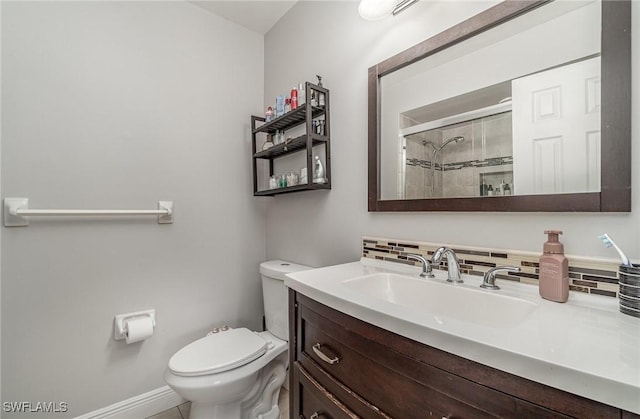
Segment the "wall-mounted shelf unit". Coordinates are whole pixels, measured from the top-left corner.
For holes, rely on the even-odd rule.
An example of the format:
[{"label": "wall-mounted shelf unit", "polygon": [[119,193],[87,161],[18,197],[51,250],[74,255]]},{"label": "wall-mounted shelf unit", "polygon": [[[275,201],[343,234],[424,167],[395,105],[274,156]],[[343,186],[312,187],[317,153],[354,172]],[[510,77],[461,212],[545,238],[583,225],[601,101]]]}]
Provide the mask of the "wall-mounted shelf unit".
[{"label": "wall-mounted shelf unit", "polygon": [[[268,122],[262,116],[251,116],[253,176],[254,196],[272,196],[280,194],[308,190],[331,189],[330,133],[329,90],[306,81],[305,86],[306,101],[295,109]],[[266,161],[268,165],[268,177],[281,175],[275,172],[275,163],[277,159],[294,154],[299,153],[304,161],[296,172],[300,176],[300,168],[307,168],[307,182],[270,189],[268,179],[261,179],[258,167],[260,161]],[[324,172],[324,183],[314,182],[314,169],[315,159],[313,147],[324,147],[324,157],[322,161]],[[283,131],[286,139],[282,142],[264,150],[262,148],[268,137],[275,138],[278,131]],[[290,131],[303,125],[303,131],[292,136]],[[316,128],[320,123],[322,127],[320,131]],[[318,99],[323,94],[323,101]]]}]

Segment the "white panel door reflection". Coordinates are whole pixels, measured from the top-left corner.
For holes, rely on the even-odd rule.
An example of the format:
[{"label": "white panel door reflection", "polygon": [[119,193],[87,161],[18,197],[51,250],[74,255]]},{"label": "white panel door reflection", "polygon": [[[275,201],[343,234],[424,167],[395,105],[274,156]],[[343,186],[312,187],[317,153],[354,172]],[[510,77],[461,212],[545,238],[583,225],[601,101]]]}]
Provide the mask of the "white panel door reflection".
[{"label": "white panel door reflection", "polygon": [[596,57],[520,78],[512,81],[513,127],[513,146],[514,192],[519,195],[535,194],[600,192],[600,59]]}]

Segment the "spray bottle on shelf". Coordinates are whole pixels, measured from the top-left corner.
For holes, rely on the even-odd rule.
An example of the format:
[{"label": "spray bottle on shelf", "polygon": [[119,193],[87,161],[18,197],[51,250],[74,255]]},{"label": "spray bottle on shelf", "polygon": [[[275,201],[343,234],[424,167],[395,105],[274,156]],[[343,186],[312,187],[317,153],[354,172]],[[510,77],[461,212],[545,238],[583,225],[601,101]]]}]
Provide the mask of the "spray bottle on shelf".
[{"label": "spray bottle on shelf", "polygon": [[320,160],[319,156],[315,156],[314,174],[313,181],[315,183],[319,183],[323,184],[326,183],[326,179],[324,176],[324,168],[321,161]]}]

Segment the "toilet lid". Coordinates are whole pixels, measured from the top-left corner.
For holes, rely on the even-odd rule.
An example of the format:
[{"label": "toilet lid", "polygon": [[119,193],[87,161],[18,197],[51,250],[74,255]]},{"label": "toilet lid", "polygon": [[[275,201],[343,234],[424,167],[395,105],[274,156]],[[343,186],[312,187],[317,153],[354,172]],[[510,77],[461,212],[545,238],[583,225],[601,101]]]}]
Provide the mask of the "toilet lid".
[{"label": "toilet lid", "polygon": [[168,367],[174,374],[184,376],[196,376],[224,372],[244,365],[262,356],[267,350],[268,342],[257,334],[245,328],[239,328],[213,334],[197,340],[186,346],[173,355],[169,361]]}]

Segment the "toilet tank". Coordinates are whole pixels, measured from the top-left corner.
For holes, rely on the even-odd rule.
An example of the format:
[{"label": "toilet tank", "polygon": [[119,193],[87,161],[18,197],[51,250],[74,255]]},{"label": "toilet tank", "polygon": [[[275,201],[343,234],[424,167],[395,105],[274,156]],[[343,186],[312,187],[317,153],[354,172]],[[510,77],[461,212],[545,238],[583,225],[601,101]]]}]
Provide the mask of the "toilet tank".
[{"label": "toilet tank", "polygon": [[266,330],[282,340],[288,341],[288,300],[287,289],[284,284],[285,276],[288,273],[312,269],[312,267],[297,264],[280,260],[274,260],[261,263],[260,268],[260,272],[262,279],[263,296],[265,315]]}]

